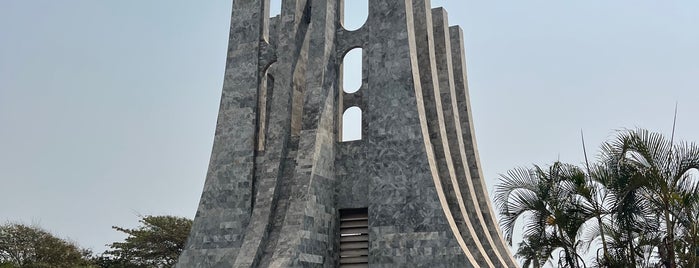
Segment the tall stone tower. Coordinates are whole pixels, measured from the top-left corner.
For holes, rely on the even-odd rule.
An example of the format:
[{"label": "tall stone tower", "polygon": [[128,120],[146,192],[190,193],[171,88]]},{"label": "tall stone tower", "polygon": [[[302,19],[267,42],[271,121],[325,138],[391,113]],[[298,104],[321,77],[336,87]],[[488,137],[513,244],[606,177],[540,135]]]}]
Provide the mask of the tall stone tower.
[{"label": "tall stone tower", "polygon": [[[448,27],[446,10],[432,7],[429,0],[369,0],[369,13],[365,26],[350,32],[342,26],[343,0],[283,0],[281,15],[269,19],[269,0],[234,0],[224,83],[210,164],[201,200],[186,248],[179,260],[178,267],[517,267],[497,228],[482,176],[473,128],[467,85],[462,30],[457,26]],[[345,53],[356,48],[363,48],[361,88],[353,94],[343,90],[341,69]],[[350,106],[361,109],[361,140],[346,142],[342,140],[343,114]]]}]

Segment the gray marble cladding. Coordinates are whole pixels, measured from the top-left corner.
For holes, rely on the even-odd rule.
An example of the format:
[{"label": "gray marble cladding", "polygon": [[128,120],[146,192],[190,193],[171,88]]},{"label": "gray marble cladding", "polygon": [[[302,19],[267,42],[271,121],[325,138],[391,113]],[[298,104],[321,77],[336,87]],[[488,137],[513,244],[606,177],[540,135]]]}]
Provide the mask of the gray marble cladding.
[{"label": "gray marble cladding", "polygon": [[[502,240],[482,178],[475,140],[467,84],[462,30],[456,26],[448,27],[446,10],[432,8],[429,0],[368,0],[369,14],[365,25],[354,31],[346,31],[341,24],[344,9],[342,0],[283,0],[281,15],[269,18],[269,0],[234,0],[227,62],[218,120],[209,169],[191,235],[176,267],[340,267],[339,232],[339,209],[368,208],[369,226],[368,267],[516,267],[516,263]],[[350,94],[343,91],[341,68],[344,55],[353,48],[363,48],[362,84],[358,91]],[[352,105],[362,109],[362,140],[341,142],[342,113]]]}]

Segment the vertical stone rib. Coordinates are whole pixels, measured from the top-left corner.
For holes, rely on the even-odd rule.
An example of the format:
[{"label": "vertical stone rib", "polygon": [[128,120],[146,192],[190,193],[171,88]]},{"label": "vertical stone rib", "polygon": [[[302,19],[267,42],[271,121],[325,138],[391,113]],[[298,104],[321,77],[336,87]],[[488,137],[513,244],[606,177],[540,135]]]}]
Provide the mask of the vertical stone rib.
[{"label": "vertical stone rib", "polygon": [[506,263],[502,258],[499,251],[494,248],[494,243],[492,238],[487,230],[478,206],[477,196],[472,183],[466,158],[462,131],[459,122],[460,115],[457,106],[457,102],[453,76],[454,74],[451,53],[451,40],[448,25],[448,16],[446,11],[442,8],[436,8],[432,10],[434,23],[435,51],[437,59],[437,63],[445,122],[447,130],[447,134],[458,181],[459,189],[462,191],[456,193],[460,196],[461,213],[465,214],[469,226],[472,226],[479,241],[485,251],[496,267],[506,267]]},{"label": "vertical stone rib", "polygon": [[436,190],[442,191],[446,198],[448,209],[444,208],[447,217],[453,217],[457,229],[453,234],[463,240],[466,246],[465,251],[467,255],[472,255],[478,265],[482,267],[493,267],[492,262],[485,256],[485,252],[481,246],[469,221],[466,213],[460,213],[464,209],[456,176],[446,131],[440,91],[439,78],[437,72],[432,21],[432,16],[430,10],[430,0],[414,0],[413,5],[417,53],[420,77],[428,129],[436,160],[439,177],[442,187]]},{"label": "vertical stone rib", "polygon": [[365,112],[366,136],[361,142],[365,144],[365,152],[354,159],[343,158],[343,161],[364,161],[365,167],[348,174],[347,179],[368,180],[369,184],[369,263],[377,267],[425,267],[447,263],[472,267],[477,261],[468,253],[462,237],[453,235],[458,230],[449,209],[441,184],[427,126],[417,56],[414,17],[411,0],[372,0],[367,25],[369,39],[365,47],[368,86],[363,96],[367,108]]},{"label": "vertical stone rib", "polygon": [[180,267],[209,267],[219,264],[230,265],[237,254],[248,223],[251,211],[252,186],[254,174],[254,167],[258,85],[260,80],[258,68],[259,47],[262,31],[260,26],[262,7],[260,0],[234,1],[233,6],[225,75],[215,137],[207,177],[197,213],[188,242],[179,262]]},{"label": "vertical stone rib", "polygon": [[295,169],[290,179],[292,187],[289,196],[289,207],[285,212],[283,224],[280,231],[286,236],[283,243],[279,243],[270,261],[270,267],[326,266],[333,265],[334,228],[326,228],[333,225],[335,216],[334,201],[334,150],[336,138],[335,133],[335,112],[334,108],[336,71],[334,30],[336,19],[336,1],[307,1],[305,5],[310,5],[306,10],[310,23],[307,40],[309,42],[304,50],[308,57],[307,62],[308,67],[305,71],[305,90],[303,96],[303,109],[302,116],[299,120],[299,144]]},{"label": "vertical stone rib", "polygon": [[247,226],[243,243],[235,261],[233,268],[256,267],[262,258],[272,226],[271,222],[277,213],[284,213],[287,207],[279,204],[279,195],[286,196],[282,191],[290,191],[288,186],[280,188],[280,181],[290,171],[294,171],[295,163],[287,159],[294,159],[296,151],[289,147],[293,145],[291,141],[294,128],[298,123],[301,111],[299,100],[305,86],[305,71],[307,58],[308,40],[307,36],[308,28],[305,15],[306,7],[304,3],[298,2],[290,5],[287,1],[280,16],[281,20],[289,23],[274,26],[280,27],[278,35],[270,38],[278,43],[272,47],[277,49],[278,61],[276,65],[268,71],[274,76],[274,93],[269,104],[272,108],[268,116],[268,134],[265,143],[265,153],[258,168],[262,170],[256,184],[258,189],[255,199],[251,220],[254,224]]},{"label": "vertical stone rib", "polygon": [[454,72],[454,79],[458,109],[460,114],[459,123],[463,132],[463,138],[465,151],[471,178],[476,194],[480,197],[478,201],[478,205],[482,214],[487,229],[493,239],[494,245],[506,263],[507,267],[517,267],[516,262],[505,243],[494,215],[488,192],[483,179],[480,161],[476,142],[468,90],[466,69],[465,64],[465,54],[463,32],[459,26],[451,26],[449,30],[451,37],[451,54]]}]

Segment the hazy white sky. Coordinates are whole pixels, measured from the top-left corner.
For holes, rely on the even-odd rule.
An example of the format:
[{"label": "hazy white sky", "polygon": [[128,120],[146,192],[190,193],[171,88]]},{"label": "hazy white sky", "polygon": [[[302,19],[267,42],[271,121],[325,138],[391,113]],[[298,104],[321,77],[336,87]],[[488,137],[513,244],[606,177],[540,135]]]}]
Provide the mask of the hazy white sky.
[{"label": "hazy white sky", "polygon": [[[142,0],[99,1],[89,0],[2,0],[0,8],[0,221],[32,222],[99,252],[105,244],[124,238],[110,226],[136,226],[138,215],[167,214],[193,217],[197,207],[209,159],[220,96],[227,43],[231,0],[200,1]],[[450,24],[460,24],[465,30],[471,100],[481,158],[490,190],[500,174],[512,168],[561,160],[578,164],[583,160],[579,134],[583,128],[591,153],[617,129],[641,127],[670,134],[675,103],[679,102],[677,137],[699,142],[699,30],[699,2],[692,0],[664,1],[647,0],[587,1],[514,0],[492,1],[434,0],[432,6],[444,6],[450,12]],[[359,11],[348,8],[351,17]]]}]

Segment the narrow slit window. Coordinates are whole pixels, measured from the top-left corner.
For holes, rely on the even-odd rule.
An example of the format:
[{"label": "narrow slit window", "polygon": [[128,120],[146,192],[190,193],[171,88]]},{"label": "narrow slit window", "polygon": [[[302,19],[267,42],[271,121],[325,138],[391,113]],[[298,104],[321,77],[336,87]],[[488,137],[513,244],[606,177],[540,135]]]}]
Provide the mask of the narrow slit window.
[{"label": "narrow slit window", "polygon": [[348,267],[368,267],[369,240],[368,223],[368,208],[359,208],[357,209],[346,209],[340,210],[340,252],[339,267],[341,268]]},{"label": "narrow slit window", "polygon": [[354,106],[349,108],[343,113],[342,120],[342,142],[361,140],[362,138],[362,110],[358,107]]},{"label": "narrow slit window", "polygon": [[365,23],[368,17],[368,0],[345,0],[344,3],[343,26],[346,30],[352,31],[361,28]]},{"label": "narrow slit window", "polygon": [[268,127],[268,117],[270,112],[271,102],[271,98],[273,94],[274,84],[274,78],[270,73],[266,73],[264,77],[260,86],[258,97],[258,132],[257,151],[265,151],[266,132]]},{"label": "narrow slit window", "polygon": [[342,66],[343,70],[342,75],[342,88],[345,93],[354,93],[358,91],[361,87],[362,83],[362,75],[363,63],[362,59],[363,55],[363,48],[356,48],[351,50],[344,56]]}]

